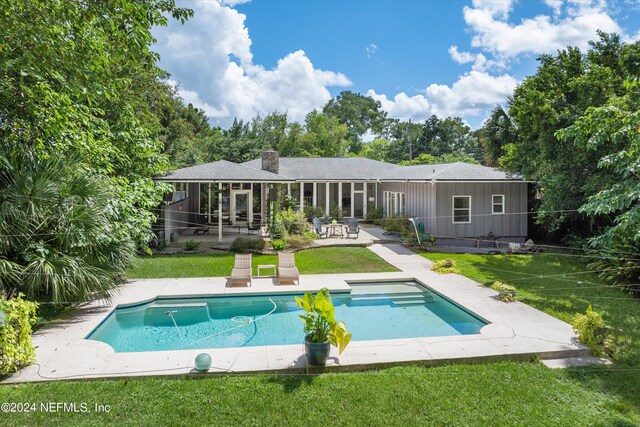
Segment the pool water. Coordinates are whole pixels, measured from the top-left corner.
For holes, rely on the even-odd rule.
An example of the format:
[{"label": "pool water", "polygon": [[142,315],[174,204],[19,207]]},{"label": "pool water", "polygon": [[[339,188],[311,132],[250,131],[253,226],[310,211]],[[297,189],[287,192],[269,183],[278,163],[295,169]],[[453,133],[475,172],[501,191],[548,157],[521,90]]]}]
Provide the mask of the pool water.
[{"label": "pool water", "polygon": [[[114,310],[87,338],[107,343],[117,352],[127,352],[299,344],[303,341],[303,325],[298,316],[302,311],[296,304],[292,295],[262,295],[258,296],[217,297],[174,299],[159,299],[146,304]],[[435,292],[415,281],[351,283],[352,293],[332,293],[336,318],[345,322],[355,341],[477,334],[486,322]]]}]

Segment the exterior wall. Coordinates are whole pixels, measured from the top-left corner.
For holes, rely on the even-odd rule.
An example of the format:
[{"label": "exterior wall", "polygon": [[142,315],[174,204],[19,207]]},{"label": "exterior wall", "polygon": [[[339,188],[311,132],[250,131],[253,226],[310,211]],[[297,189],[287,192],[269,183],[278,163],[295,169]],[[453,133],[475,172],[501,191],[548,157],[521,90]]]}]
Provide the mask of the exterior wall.
[{"label": "exterior wall", "polygon": [[[436,210],[435,233],[437,237],[450,238],[472,238],[492,232],[501,239],[519,241],[527,235],[527,183],[440,183],[435,184],[437,201]],[[453,224],[453,195],[460,196],[471,195],[471,222],[467,224]],[[494,194],[504,194],[505,198],[504,214],[492,215],[492,198]]]},{"label": "exterior wall", "polygon": [[430,183],[422,183],[384,182],[378,185],[378,207],[384,208],[384,192],[388,191],[405,193],[405,214],[411,217],[416,218],[416,222],[424,224],[425,230],[433,233],[435,226],[435,196],[434,185]]},{"label": "exterior wall", "polygon": [[164,239],[169,243],[171,234],[175,232],[179,234],[191,225],[197,222],[197,218],[199,191],[197,183],[189,183],[189,197],[176,203],[162,206],[162,218],[164,222]]}]

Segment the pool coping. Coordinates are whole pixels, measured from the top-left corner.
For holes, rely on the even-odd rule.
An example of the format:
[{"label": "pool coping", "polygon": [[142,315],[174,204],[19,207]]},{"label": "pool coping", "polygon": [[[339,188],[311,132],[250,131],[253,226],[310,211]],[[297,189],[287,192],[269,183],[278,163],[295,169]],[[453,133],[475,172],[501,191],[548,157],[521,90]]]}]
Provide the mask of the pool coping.
[{"label": "pool coping", "polygon": [[[457,274],[440,275],[424,268],[410,271],[321,275],[301,275],[299,286],[277,285],[273,279],[255,279],[252,288],[228,288],[223,277],[131,280],[122,287],[119,294],[109,303],[88,303],[34,333],[33,342],[36,349],[36,363],[6,378],[2,383],[13,383],[52,380],[186,375],[191,376],[257,373],[311,373],[327,371],[356,371],[405,364],[430,366],[454,363],[473,363],[498,360],[526,360],[531,358],[552,359],[590,355],[588,348],[578,342],[570,325],[520,302],[506,303],[496,300],[497,292]],[[348,282],[379,280],[410,280],[416,279],[458,305],[491,323],[481,329],[480,334],[369,341],[352,341],[341,356],[333,347],[326,368],[314,368],[307,365],[302,345],[264,346],[234,348],[117,353],[106,343],[85,339],[117,305],[129,305],[162,298],[272,294],[316,291],[325,286],[335,292],[349,292]],[[208,373],[198,373],[194,368],[195,355],[208,352],[214,361]]]}]

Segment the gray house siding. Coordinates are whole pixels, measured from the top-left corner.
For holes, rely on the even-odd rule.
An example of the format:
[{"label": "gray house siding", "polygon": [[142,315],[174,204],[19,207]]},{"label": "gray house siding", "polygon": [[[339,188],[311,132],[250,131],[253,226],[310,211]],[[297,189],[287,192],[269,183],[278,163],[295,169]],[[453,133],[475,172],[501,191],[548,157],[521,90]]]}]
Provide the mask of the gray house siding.
[{"label": "gray house siding", "polygon": [[384,191],[400,192],[405,194],[405,214],[417,219],[417,222],[424,224],[425,230],[432,232],[435,226],[435,200],[436,194],[434,190],[434,185],[429,182],[406,183],[398,182],[383,182],[378,186],[379,190],[378,197],[378,206],[384,208]]},{"label": "gray house siding", "polygon": [[189,197],[181,201],[168,205],[162,205],[162,219],[164,223],[164,235],[159,237],[168,241],[172,233],[177,233],[179,234],[197,222],[197,217],[199,194],[199,185],[196,183],[189,183]]},{"label": "gray house siding", "polygon": [[[438,202],[436,206],[436,221],[434,230],[437,237],[444,238],[472,238],[492,232],[502,240],[523,241],[527,234],[527,183],[508,182],[500,183],[449,183],[437,182],[436,187],[436,198]],[[453,196],[471,196],[471,222],[467,224],[459,224],[453,223]],[[504,214],[492,214],[492,195],[500,195],[504,195]]]}]

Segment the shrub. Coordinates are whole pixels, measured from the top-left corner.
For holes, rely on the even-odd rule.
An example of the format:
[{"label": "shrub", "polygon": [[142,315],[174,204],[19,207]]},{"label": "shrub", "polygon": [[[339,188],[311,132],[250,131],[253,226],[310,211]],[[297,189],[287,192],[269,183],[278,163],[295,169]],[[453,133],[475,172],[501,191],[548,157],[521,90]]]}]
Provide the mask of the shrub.
[{"label": "shrub", "polygon": [[511,302],[516,301],[516,288],[503,282],[499,281],[495,281],[491,288],[499,293],[498,297],[501,301],[506,302]]},{"label": "shrub", "polygon": [[309,229],[309,225],[305,216],[303,212],[299,211],[295,211],[290,208],[285,210],[280,213],[282,220],[283,225],[286,230],[287,234],[292,235],[300,235]]},{"label": "shrub", "polygon": [[459,274],[460,270],[456,267],[456,263],[452,259],[448,258],[435,262],[431,269],[431,270],[436,272],[440,274],[445,274],[454,273]]},{"label": "shrub", "polygon": [[366,220],[369,221],[377,220],[381,220],[383,217],[384,212],[383,208],[369,208],[367,212]]},{"label": "shrub", "polygon": [[19,294],[17,298],[5,299],[0,299],[0,309],[6,315],[5,323],[0,324],[0,375],[16,371],[22,367],[30,364],[35,361],[35,351],[32,344],[31,334],[32,330],[31,325],[36,321],[36,310],[39,305],[35,302],[23,300],[23,294]]},{"label": "shrub", "polygon": [[337,221],[341,220],[343,218],[343,214],[341,209],[339,207],[335,202],[332,202],[330,206],[330,211],[329,213],[331,217]]},{"label": "shrub", "polygon": [[277,240],[271,240],[271,245],[273,248],[273,249],[277,251],[285,249],[287,247],[287,243],[285,240],[279,239],[275,239]]},{"label": "shrub", "polygon": [[304,235],[299,235],[301,236],[287,236],[285,239],[286,242],[288,247],[293,248],[299,248],[307,246],[309,246],[313,239],[308,236]]},{"label": "shrub", "polygon": [[415,231],[406,217],[400,216],[395,217],[389,217],[384,220],[384,229],[390,232],[394,232],[404,236],[410,233],[415,233]]},{"label": "shrub", "polygon": [[265,241],[260,238],[247,237],[243,236],[240,236],[235,239],[230,248],[231,251],[241,253],[251,251],[260,251],[264,250],[265,245]]},{"label": "shrub", "polygon": [[308,207],[304,207],[304,214],[307,220],[310,222],[315,218],[321,218],[325,216],[325,212],[324,209],[318,206],[312,206]]},{"label": "shrub", "polygon": [[275,211],[273,218],[272,223],[269,229],[271,239],[282,239],[286,235],[287,231],[283,223],[282,216],[279,211]]},{"label": "shrub", "polygon": [[198,249],[201,243],[194,240],[190,240],[185,242],[185,250],[188,251],[194,251]]},{"label": "shrub", "polygon": [[572,326],[580,341],[589,347],[594,356],[599,356],[603,355],[603,346],[605,343],[606,336],[605,331],[605,323],[601,315],[591,309],[593,308],[589,305],[585,314],[576,313]]}]

